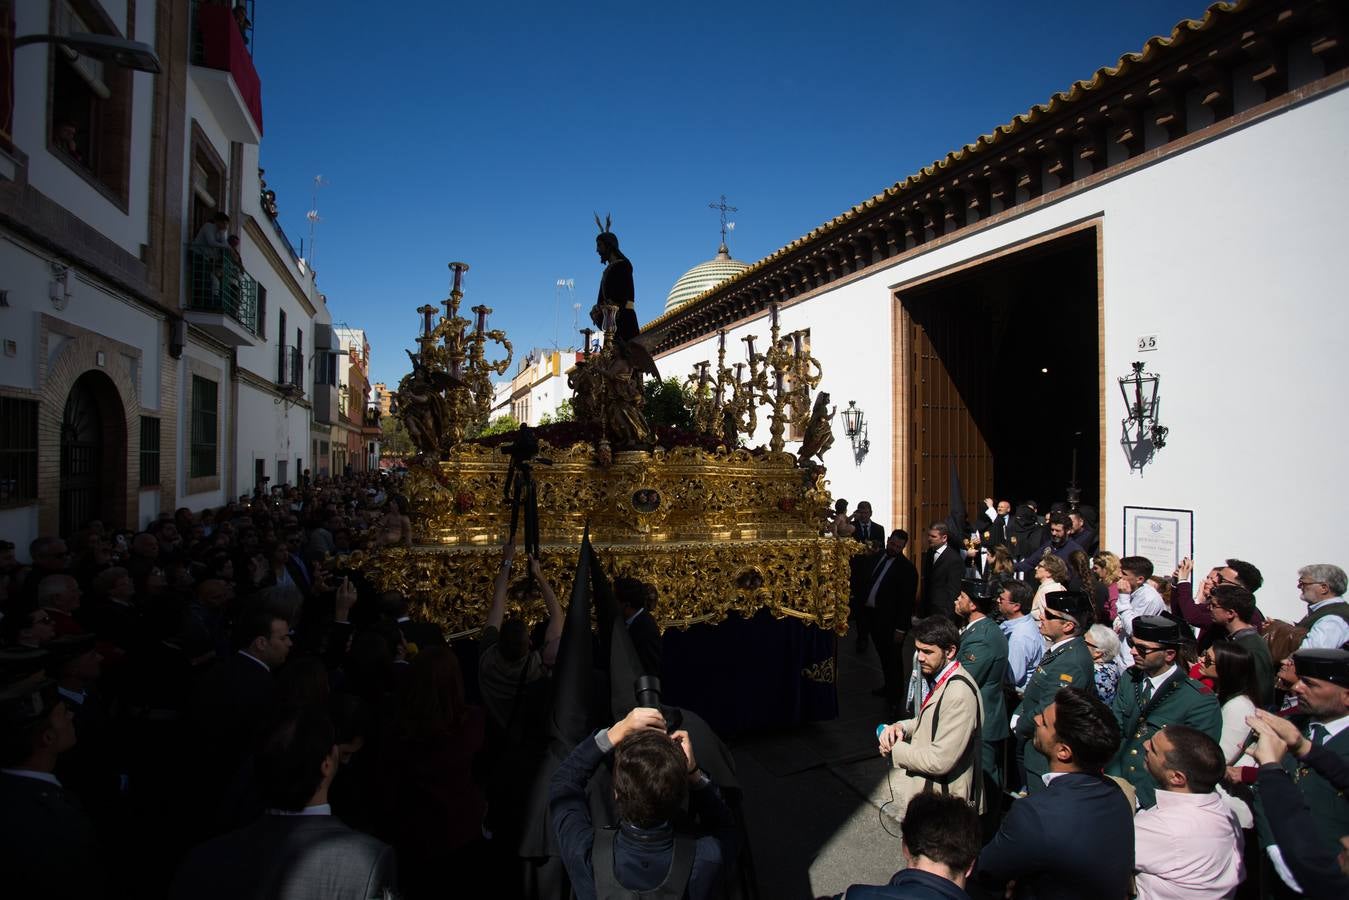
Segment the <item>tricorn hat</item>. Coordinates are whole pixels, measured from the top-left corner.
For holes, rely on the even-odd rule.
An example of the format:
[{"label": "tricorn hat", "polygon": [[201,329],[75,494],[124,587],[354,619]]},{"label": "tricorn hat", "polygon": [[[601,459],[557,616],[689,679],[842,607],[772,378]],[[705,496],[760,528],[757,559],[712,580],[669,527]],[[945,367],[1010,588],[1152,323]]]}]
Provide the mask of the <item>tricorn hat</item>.
[{"label": "tricorn hat", "polygon": [[1084,620],[1091,608],[1091,604],[1085,593],[1078,591],[1065,590],[1048,592],[1045,596],[1046,607],[1071,618],[1080,625]]},{"label": "tricorn hat", "polygon": [[1296,672],[1300,678],[1311,678],[1330,682],[1342,687],[1349,688],[1349,651],[1342,649],[1333,649],[1309,648],[1297,651],[1293,655]]},{"label": "tricorn hat", "polygon": [[1133,620],[1133,634],[1135,638],[1164,645],[1177,645],[1186,641],[1189,637],[1185,631],[1186,626],[1174,619],[1164,616],[1142,616]]}]

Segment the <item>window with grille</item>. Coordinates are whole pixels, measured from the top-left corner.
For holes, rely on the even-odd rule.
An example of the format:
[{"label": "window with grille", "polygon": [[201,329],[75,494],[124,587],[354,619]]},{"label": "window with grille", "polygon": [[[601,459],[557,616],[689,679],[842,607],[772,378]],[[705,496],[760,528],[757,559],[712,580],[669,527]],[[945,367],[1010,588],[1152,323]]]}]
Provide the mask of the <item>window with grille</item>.
[{"label": "window with grille", "polygon": [[160,464],[161,438],[160,419],[156,417],[142,416],[140,420],[140,486],[145,487],[160,485]]},{"label": "window with grille", "polygon": [[189,476],[195,478],[217,475],[217,431],[218,411],[217,407],[218,387],[216,382],[194,375],[192,381],[191,436],[189,455]]},{"label": "window with grille", "polygon": [[22,503],[37,499],[37,482],[38,440],[37,435],[38,401],[0,397],[0,506]]}]

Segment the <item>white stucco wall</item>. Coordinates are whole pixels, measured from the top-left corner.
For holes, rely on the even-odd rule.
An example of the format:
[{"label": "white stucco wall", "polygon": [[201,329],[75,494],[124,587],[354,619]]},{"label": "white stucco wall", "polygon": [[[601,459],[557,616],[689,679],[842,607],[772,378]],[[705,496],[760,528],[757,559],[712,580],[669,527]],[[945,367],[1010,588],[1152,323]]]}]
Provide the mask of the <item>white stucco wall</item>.
[{"label": "white stucco wall", "polygon": [[[148,239],[148,213],[153,81],[150,73],[132,72],[131,135],[127,208],[125,212],[70,167],[47,150],[49,125],[48,90],[18,90],[15,96],[13,135],[15,143],[28,157],[28,180],[32,186],[66,209],[76,210],[89,225],[133,255],[140,256],[142,246]],[[47,85],[50,45],[35,45],[19,48],[14,55],[16,85]],[[33,0],[14,4],[15,35],[50,32],[50,3]],[[142,3],[136,5],[135,39],[154,45],[156,4]],[[126,4],[124,0],[102,4],[124,35],[127,31]]]},{"label": "white stucco wall", "polygon": [[[1257,564],[1267,580],[1257,597],[1266,613],[1290,619],[1302,614],[1294,583],[1297,566],[1312,562],[1349,563],[1338,539],[1339,502],[1349,485],[1337,448],[1349,438],[1340,390],[1349,372],[1341,344],[1349,330],[1349,256],[1343,252],[1343,211],[1349,204],[1349,181],[1340,175],[1349,167],[1349,90],[1338,90],[966,238],[926,252],[781,312],[783,332],[809,326],[814,353],[824,366],[823,389],[841,409],[855,399],[871,421],[871,454],[856,468],[839,419],[827,461],[833,495],[873,501],[877,519],[894,528],[896,512],[888,507],[894,468],[890,455],[893,287],[1097,216],[1102,220],[1106,458],[1101,515],[1107,546],[1121,550],[1124,506],[1154,506],[1195,511],[1195,555],[1201,571],[1231,555]],[[1161,375],[1161,420],[1172,429],[1167,445],[1142,472],[1132,471],[1117,440],[1125,409],[1116,381],[1136,358]],[[662,373],[686,375],[700,359],[715,360],[716,335],[659,358]],[[756,332],[765,348],[767,316],[728,333],[728,363],[743,360],[742,334]],[[1142,334],[1158,334],[1159,350],[1139,355],[1134,341]],[[767,442],[767,425],[763,421],[753,443]]]}]

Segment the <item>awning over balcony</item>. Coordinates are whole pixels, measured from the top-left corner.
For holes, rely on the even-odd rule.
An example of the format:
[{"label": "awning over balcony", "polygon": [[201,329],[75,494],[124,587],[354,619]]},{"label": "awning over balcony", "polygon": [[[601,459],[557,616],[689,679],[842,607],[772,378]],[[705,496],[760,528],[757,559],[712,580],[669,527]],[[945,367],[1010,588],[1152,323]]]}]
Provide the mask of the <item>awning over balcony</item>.
[{"label": "awning over balcony", "polygon": [[[226,4],[200,4],[195,14],[200,39],[199,66],[227,74],[229,78],[205,76],[199,81],[212,106],[221,112],[222,125],[233,132],[232,138],[247,143],[258,143],[263,133],[261,83],[243,36],[233,18],[231,7]],[[238,134],[241,124],[252,140]],[[232,107],[241,111],[236,116],[226,114]],[[252,121],[240,121],[245,113]]]}]

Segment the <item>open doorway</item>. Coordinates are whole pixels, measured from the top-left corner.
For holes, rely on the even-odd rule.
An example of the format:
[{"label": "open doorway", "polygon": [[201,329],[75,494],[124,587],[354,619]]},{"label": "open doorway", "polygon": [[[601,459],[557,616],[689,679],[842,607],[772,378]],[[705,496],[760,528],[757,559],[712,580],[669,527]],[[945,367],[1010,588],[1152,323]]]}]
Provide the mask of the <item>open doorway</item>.
[{"label": "open doorway", "polygon": [[1019,502],[1033,498],[1044,512],[1052,502],[1065,499],[1074,477],[1083,503],[1098,507],[1102,496],[1100,310],[1097,226],[1092,225],[898,289],[898,423],[902,432],[896,483],[898,508],[906,510],[915,529],[946,518],[951,504],[951,462],[955,462],[966,508],[973,520],[987,495]]}]

